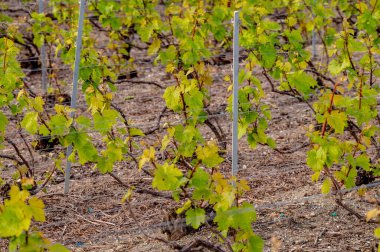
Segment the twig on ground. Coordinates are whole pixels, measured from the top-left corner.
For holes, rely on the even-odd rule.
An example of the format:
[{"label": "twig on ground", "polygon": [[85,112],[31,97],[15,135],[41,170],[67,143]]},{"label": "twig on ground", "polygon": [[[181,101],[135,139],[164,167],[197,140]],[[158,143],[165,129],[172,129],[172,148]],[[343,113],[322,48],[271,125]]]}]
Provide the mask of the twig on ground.
[{"label": "twig on ground", "polygon": [[314,241],[314,245],[317,245],[318,242],[321,237],[326,233],[327,229],[328,228],[324,228],[317,236]]},{"label": "twig on ground", "polygon": [[346,210],[350,213],[352,214],[360,220],[365,222],[365,217],[358,213],[354,210],[342,202],[342,200],[338,198],[334,201],[340,206]]},{"label": "twig on ground", "polygon": [[299,146],[294,149],[290,150],[281,150],[277,148],[273,149],[277,152],[281,154],[291,154],[304,148],[310,145],[310,142],[306,142]]},{"label": "twig on ground", "polygon": [[167,111],[167,107],[165,106],[163,110],[161,112],[158,117],[157,122],[155,127],[143,133],[146,135],[147,135],[151,134],[160,129],[160,125],[162,117],[163,117],[165,112]]}]

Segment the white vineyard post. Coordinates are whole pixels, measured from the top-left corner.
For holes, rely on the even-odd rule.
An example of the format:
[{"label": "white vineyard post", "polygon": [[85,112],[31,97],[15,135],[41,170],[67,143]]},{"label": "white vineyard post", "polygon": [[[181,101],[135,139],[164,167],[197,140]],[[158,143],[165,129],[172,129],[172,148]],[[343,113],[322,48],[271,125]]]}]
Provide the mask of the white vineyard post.
[{"label": "white vineyard post", "polygon": [[[317,56],[316,41],[316,35],[315,28],[313,28],[312,33],[312,57],[314,60]],[[314,0],[314,9],[316,6],[316,0]],[[314,18],[314,13],[313,16]]]},{"label": "white vineyard post", "polygon": [[[40,57],[42,76],[42,89],[45,94],[47,91],[47,78],[46,59],[46,50],[45,45],[44,43],[41,47],[41,52]],[[39,0],[39,12],[40,14],[44,12],[44,0]]]},{"label": "white vineyard post", "polygon": [[235,176],[238,171],[238,94],[239,84],[238,82],[239,64],[239,10],[234,12],[233,44],[233,114],[232,137],[232,175]]},{"label": "white vineyard post", "polygon": [[[78,23],[78,32],[76,40],[75,58],[75,62],[73,76],[73,86],[71,99],[71,103],[70,107],[73,109],[77,108],[76,107],[76,103],[78,90],[78,86],[79,68],[81,52],[82,42],[83,27],[86,1],[84,0],[80,0],[80,13]],[[69,187],[71,167],[71,163],[68,159],[72,152],[72,145],[70,145],[67,149],[66,154],[67,162],[65,171],[65,175],[64,192],[65,194],[69,192]],[[74,109],[70,114],[71,117],[74,117]]]}]

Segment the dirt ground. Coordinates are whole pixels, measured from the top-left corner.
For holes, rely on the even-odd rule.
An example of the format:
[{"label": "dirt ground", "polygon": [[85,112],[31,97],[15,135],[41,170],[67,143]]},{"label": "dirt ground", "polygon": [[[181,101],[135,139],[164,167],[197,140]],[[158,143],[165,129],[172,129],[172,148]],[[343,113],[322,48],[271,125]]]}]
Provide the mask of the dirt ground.
[{"label": "dirt ground", "polygon": [[[265,252],[277,247],[281,251],[372,251],[377,242],[372,233],[377,225],[362,222],[342,208],[336,205],[332,196],[324,196],[320,194],[320,183],[311,182],[311,171],[305,163],[308,147],[308,139],[305,135],[307,129],[313,122],[312,114],[307,105],[291,97],[273,93],[261,73],[257,72],[256,76],[262,80],[267,95],[263,101],[271,106],[273,118],[268,129],[269,135],[276,140],[278,149],[290,153],[282,154],[260,145],[256,150],[250,149],[243,138],[239,143],[239,168],[238,177],[248,179],[251,189],[242,200],[248,201],[256,206],[258,220],[253,224],[255,232],[265,240]],[[38,195],[46,204],[46,222],[36,225],[49,238],[56,242],[62,243],[73,251],[173,251],[168,245],[146,237],[131,217],[126,206],[119,201],[127,191],[109,175],[101,175],[88,166],[73,165],[69,195],[63,195],[63,175],[55,174],[45,193],[41,191]],[[153,85],[137,83],[125,83],[119,85],[115,100],[118,105],[136,126],[148,131],[156,125],[157,117],[165,106],[162,96],[164,90]],[[133,193],[132,207],[137,219],[145,233],[157,237],[167,237],[160,230],[166,224],[164,217],[170,209],[179,206],[167,199],[142,193]],[[211,89],[211,111],[224,112],[226,100],[228,84],[223,81],[224,76],[231,73],[231,65],[209,66],[215,81]],[[126,185],[151,188],[151,178],[138,170],[133,162],[122,162],[115,167],[114,172]],[[167,80],[164,69],[147,63],[138,52],[133,51],[139,76],[133,81],[155,81],[166,87],[172,84],[172,80]],[[227,135],[227,145],[228,153],[221,169],[226,174],[230,174],[231,164],[230,149],[231,117],[221,113],[217,119]],[[345,195],[349,206],[362,214],[374,207],[353,190]],[[207,230],[203,229],[183,237],[175,242],[184,245],[198,238],[214,242],[219,240]],[[39,154],[36,158],[37,171],[51,165],[50,154]],[[40,72],[27,76],[33,90],[40,91]],[[180,119],[171,113],[165,113],[160,125]],[[157,141],[166,130],[161,129],[148,136],[150,142]],[[70,71],[60,71],[59,77],[70,82]],[[367,194],[377,198],[379,193],[379,188],[368,189]],[[79,97],[79,113],[85,113],[83,97]],[[206,127],[204,131],[208,138],[215,137]],[[11,152],[10,147],[1,152]],[[7,251],[4,246],[0,251]],[[5,246],[4,240],[1,244]]]}]

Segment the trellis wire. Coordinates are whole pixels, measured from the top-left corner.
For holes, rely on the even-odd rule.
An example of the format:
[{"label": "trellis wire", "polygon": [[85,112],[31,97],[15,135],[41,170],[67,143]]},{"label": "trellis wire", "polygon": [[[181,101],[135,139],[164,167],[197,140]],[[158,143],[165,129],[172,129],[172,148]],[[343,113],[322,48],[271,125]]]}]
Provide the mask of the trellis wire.
[{"label": "trellis wire", "polygon": [[[73,76],[73,86],[71,100],[71,108],[74,109],[76,108],[76,102],[78,90],[78,84],[79,70],[80,58],[82,43],[83,24],[84,22],[85,8],[86,2],[85,0],[81,0],[80,3],[80,13],[78,23],[78,32],[76,41],[75,60],[75,64]],[[65,172],[65,176],[64,193],[67,194],[69,190],[70,173],[71,167],[71,163],[69,160],[69,156],[71,155],[72,149],[72,145],[70,145],[67,149],[66,155],[67,159],[67,162]],[[74,112],[73,110],[70,114],[71,117],[74,117]]]}]

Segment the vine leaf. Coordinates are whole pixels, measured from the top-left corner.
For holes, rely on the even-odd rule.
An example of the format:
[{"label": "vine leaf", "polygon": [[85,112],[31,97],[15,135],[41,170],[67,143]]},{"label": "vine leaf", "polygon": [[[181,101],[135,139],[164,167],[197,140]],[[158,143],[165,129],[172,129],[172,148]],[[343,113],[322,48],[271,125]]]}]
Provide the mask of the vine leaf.
[{"label": "vine leaf", "polygon": [[374,219],[378,220],[380,216],[380,209],[376,208],[374,209],[373,209],[367,212],[366,216],[366,220],[367,222]]},{"label": "vine leaf", "polygon": [[323,194],[328,194],[330,192],[332,184],[332,182],[330,178],[326,178],[323,183],[322,186],[321,190]]},{"label": "vine leaf", "polygon": [[190,181],[190,186],[195,188],[194,189],[192,196],[192,198],[196,200],[209,199],[211,198],[212,193],[209,187],[210,180],[210,176],[206,171],[199,167],[200,168],[197,168]]},{"label": "vine leaf", "polygon": [[316,80],[311,76],[307,74],[304,72],[296,72],[288,75],[289,84],[293,87],[297,89],[304,97],[308,97],[314,90],[314,88],[317,84]]},{"label": "vine leaf", "polygon": [[250,203],[244,202],[241,207],[234,206],[229,209],[225,211],[218,211],[216,215],[214,220],[218,225],[219,231],[228,231],[229,228],[240,229],[248,231],[252,230],[251,229],[251,223],[256,220],[256,212],[254,208]]},{"label": "vine leaf", "polygon": [[215,142],[209,141],[204,147],[200,146],[197,147],[196,152],[197,156],[202,162],[205,165],[209,168],[215,167],[224,161],[224,159],[220,157],[218,153],[219,149]]},{"label": "vine leaf", "polygon": [[106,133],[112,129],[113,125],[115,125],[119,116],[118,112],[114,110],[105,110],[101,113],[103,114],[98,113],[98,112],[94,114],[94,128],[100,132],[102,133]]},{"label": "vine leaf", "polygon": [[344,112],[340,112],[336,110],[333,110],[330,115],[327,115],[327,123],[334,129],[336,133],[342,134],[344,131],[344,129],[347,125],[347,116]]},{"label": "vine leaf", "polygon": [[35,112],[34,111],[26,113],[22,121],[21,122],[21,126],[27,131],[31,134],[36,134],[38,130],[38,112]]},{"label": "vine leaf", "polygon": [[264,243],[263,239],[256,235],[253,235],[248,238],[248,251],[263,251],[264,249]]},{"label": "vine leaf", "polygon": [[205,210],[201,208],[197,208],[193,209],[194,208],[187,210],[186,215],[186,223],[187,225],[191,225],[194,229],[198,229],[200,226],[200,225],[204,223],[206,218],[205,211]]},{"label": "vine leaf", "polygon": [[173,164],[164,163],[163,165],[156,165],[158,166],[156,170],[155,171],[155,175],[152,184],[153,187],[158,189],[161,190],[172,190],[172,191],[178,188],[181,184],[183,176],[182,172]]},{"label": "vine leaf", "polygon": [[8,124],[8,120],[6,116],[0,111],[0,132],[4,132],[5,131]]},{"label": "vine leaf", "polygon": [[4,205],[0,205],[0,237],[6,238],[4,237],[18,236],[22,234],[22,232],[28,230],[31,223],[31,219],[33,218],[37,221],[45,221],[45,216],[43,211],[44,205],[42,201],[34,197],[29,199],[29,206],[26,202],[29,196],[29,192],[25,190],[20,191],[20,189],[16,186],[12,186],[9,195],[10,199],[5,200]]},{"label": "vine leaf", "polygon": [[35,197],[31,197],[33,198],[30,198],[28,202],[29,202],[30,208],[33,216],[36,221],[43,222],[45,221],[45,217],[44,210],[43,210],[45,206],[42,200],[39,199]]},{"label": "vine leaf", "polygon": [[144,165],[145,163],[153,161],[155,156],[155,151],[153,147],[148,148],[150,149],[145,149],[139,160],[139,169],[141,169]]}]

